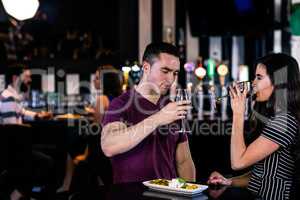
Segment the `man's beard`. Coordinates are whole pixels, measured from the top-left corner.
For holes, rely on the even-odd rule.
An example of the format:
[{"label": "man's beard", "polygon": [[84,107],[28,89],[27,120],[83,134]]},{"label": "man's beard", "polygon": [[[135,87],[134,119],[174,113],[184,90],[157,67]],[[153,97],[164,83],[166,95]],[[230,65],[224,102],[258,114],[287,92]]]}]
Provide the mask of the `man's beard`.
[{"label": "man's beard", "polygon": [[28,92],[30,87],[30,84],[25,84],[23,81],[20,86],[20,91],[24,93]]}]

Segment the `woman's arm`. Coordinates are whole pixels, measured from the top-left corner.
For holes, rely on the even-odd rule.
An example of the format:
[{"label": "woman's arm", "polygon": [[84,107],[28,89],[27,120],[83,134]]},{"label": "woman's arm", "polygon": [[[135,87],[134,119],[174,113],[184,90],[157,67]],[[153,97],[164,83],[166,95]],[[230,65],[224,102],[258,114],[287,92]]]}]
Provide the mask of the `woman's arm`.
[{"label": "woman's arm", "polygon": [[237,170],[243,169],[248,167],[267,157],[269,155],[276,151],[279,147],[279,145],[271,140],[265,137],[261,136],[252,143],[247,147],[245,143],[244,136],[244,118],[246,99],[247,89],[242,93],[237,89],[231,88],[230,92],[231,100],[231,104],[233,112],[233,119],[231,141],[230,147],[231,151],[231,163],[232,169]]},{"label": "woman's arm", "polygon": [[248,172],[244,174],[243,175],[231,178],[230,178],[232,183],[231,184],[232,186],[237,187],[247,187],[250,179],[251,173],[252,172]]},{"label": "woman's arm", "polygon": [[95,122],[100,123],[101,123],[102,119],[104,115],[104,112],[108,109],[109,105],[109,101],[108,97],[104,95],[101,95],[97,97],[95,109],[94,116]]}]

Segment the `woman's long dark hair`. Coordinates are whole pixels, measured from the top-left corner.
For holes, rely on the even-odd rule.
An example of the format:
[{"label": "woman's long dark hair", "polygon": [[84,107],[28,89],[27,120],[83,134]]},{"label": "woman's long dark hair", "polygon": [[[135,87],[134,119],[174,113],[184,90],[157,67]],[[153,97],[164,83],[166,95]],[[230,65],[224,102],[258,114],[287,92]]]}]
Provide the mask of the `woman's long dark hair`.
[{"label": "woman's long dark hair", "polygon": [[98,71],[103,82],[102,88],[103,90],[103,94],[104,94],[109,97],[110,100],[122,94],[122,74],[120,74],[121,72],[117,70],[111,65],[103,65],[105,66],[101,66],[96,70]]},{"label": "woman's long dark hair", "polygon": [[250,142],[257,138],[260,134],[262,129],[265,125],[265,121],[262,120],[263,116],[267,117],[265,119],[275,115],[276,113],[287,112],[291,112],[295,116],[298,121],[298,141],[295,148],[295,155],[298,161],[300,158],[300,78],[299,67],[296,60],[290,56],[280,53],[278,54],[271,54],[258,59],[255,63],[255,66],[262,64],[266,66],[266,70],[274,87],[274,90],[270,98],[267,102],[256,102],[254,107],[254,111],[251,116],[251,124],[254,124],[253,128],[254,132],[251,133]]}]

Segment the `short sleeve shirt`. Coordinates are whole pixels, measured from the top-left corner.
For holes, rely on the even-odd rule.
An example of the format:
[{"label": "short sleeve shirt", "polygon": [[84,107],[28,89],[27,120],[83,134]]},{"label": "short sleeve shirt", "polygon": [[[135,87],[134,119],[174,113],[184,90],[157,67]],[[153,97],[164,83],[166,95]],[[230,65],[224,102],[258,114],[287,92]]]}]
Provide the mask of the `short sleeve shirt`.
[{"label": "short sleeve shirt", "polygon": [[263,160],[255,164],[252,172],[248,188],[259,196],[263,199],[270,199],[282,200],[289,199],[292,182],[293,178],[293,174],[295,169],[295,159],[293,156],[293,147],[297,141],[298,127],[298,123],[295,117],[289,112],[278,114],[269,120],[262,132],[261,136],[262,136],[274,142],[280,146],[279,149]]},{"label": "short sleeve shirt", "polygon": [[[164,178],[169,179],[177,177],[176,164],[176,150],[179,143],[187,141],[187,135],[184,133],[178,133],[179,127],[177,121],[168,125],[159,127],[149,135],[145,139],[132,149],[124,153],[112,157],[111,160],[113,171],[113,177],[114,183],[131,182],[139,182],[159,178]],[[104,126],[110,123],[118,121],[125,123],[128,127],[136,124],[142,121],[158,111],[170,102],[168,97],[162,96],[156,104],[154,104],[145,98],[134,89],[132,89],[113,100],[105,114],[102,124]]]}]

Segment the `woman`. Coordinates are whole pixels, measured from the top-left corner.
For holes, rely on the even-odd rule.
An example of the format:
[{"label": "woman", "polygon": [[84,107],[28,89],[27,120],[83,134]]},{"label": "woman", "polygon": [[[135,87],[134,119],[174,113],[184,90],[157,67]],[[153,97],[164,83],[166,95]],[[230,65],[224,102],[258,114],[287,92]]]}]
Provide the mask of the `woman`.
[{"label": "woman", "polygon": [[[101,123],[103,115],[104,115],[104,111],[108,108],[109,104],[109,98],[104,94],[103,93],[103,74],[102,71],[103,71],[102,67],[100,67],[96,70],[94,78],[94,86],[96,90],[100,93],[100,94],[96,96],[96,102],[94,106],[92,107],[88,107],[87,106],[86,111],[93,115],[93,121],[99,123]],[[102,92],[100,92],[98,91],[102,91]]]},{"label": "woman", "polygon": [[261,199],[268,199],[285,200],[291,198],[291,190],[296,168],[295,164],[296,160],[296,156],[294,152],[299,152],[299,143],[300,105],[300,77],[299,68],[296,60],[289,56],[284,54],[271,54],[257,60],[255,79],[253,82],[253,87],[256,94],[255,108],[252,115],[254,123],[253,129],[255,132],[245,139],[250,139],[249,143],[245,143],[244,130],[244,118],[247,89],[242,93],[238,90],[235,84],[230,89],[231,105],[233,112],[233,120],[231,142],[231,165],[234,170],[240,170],[252,166],[252,170],[244,175],[227,179],[217,172],[213,172],[208,181],[209,184],[217,184],[246,187]]},{"label": "woman", "polygon": [[99,92],[98,93],[96,97],[95,105],[92,107],[87,107],[86,110],[88,113],[92,114],[94,122],[101,123],[105,110],[107,110],[109,105],[109,102],[114,98],[120,95],[121,93],[121,82],[119,76],[119,72],[111,65],[105,65],[100,67],[99,67],[95,73],[94,84],[95,89]]},{"label": "woman", "polygon": [[[57,193],[64,195],[69,195],[69,191],[71,186],[73,176],[76,165],[77,165],[82,161],[86,160],[89,154],[89,148],[87,144],[83,153],[73,157],[69,154],[67,156],[65,174],[63,182],[61,187],[57,189]],[[92,121],[95,123],[100,124],[105,111],[108,108],[109,104],[109,100],[107,96],[103,94],[100,94],[96,96],[96,101],[95,106],[91,107],[86,107],[85,109],[92,117]],[[103,90],[103,86],[102,85],[104,77],[103,74],[103,69],[104,68],[100,67],[96,70],[94,81],[93,79],[95,89],[98,91]]]},{"label": "woman", "polygon": [[[104,113],[108,108],[110,102],[116,97],[120,95],[122,91],[121,77],[122,74],[111,65],[108,64],[98,68],[95,74],[94,85],[97,90],[100,91],[96,98],[96,103],[92,110],[94,120],[94,124],[95,123],[101,124]],[[100,146],[100,134],[91,134],[88,137],[88,151],[86,151],[85,156],[89,162],[91,167],[90,166],[90,171],[98,176],[105,186],[111,185],[112,181],[112,170],[110,164],[110,160],[104,155]],[[99,128],[99,133],[102,131]]]},{"label": "woman", "polygon": [[[95,90],[99,91],[96,97],[96,101],[94,106],[85,108],[87,112],[91,114],[93,123],[101,124],[104,113],[108,108],[110,101],[115,97],[121,94],[121,83],[119,73],[112,65],[105,65],[98,68],[95,73],[94,84]],[[89,160],[93,165],[97,165],[99,160],[101,161],[98,168],[101,174],[104,183],[110,183],[111,169],[100,170],[107,165],[108,160],[102,157],[101,158],[102,152],[100,152],[101,148],[99,147],[99,143],[100,139],[98,134],[90,134],[87,140],[87,145],[83,154],[78,155],[74,158],[68,155],[66,163],[66,171],[63,183],[61,187],[56,191],[59,193],[69,193],[70,188],[72,181],[73,174],[76,166],[82,161],[89,159]]]}]

